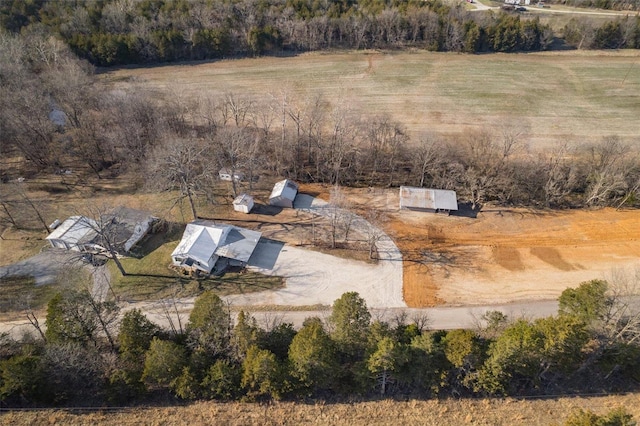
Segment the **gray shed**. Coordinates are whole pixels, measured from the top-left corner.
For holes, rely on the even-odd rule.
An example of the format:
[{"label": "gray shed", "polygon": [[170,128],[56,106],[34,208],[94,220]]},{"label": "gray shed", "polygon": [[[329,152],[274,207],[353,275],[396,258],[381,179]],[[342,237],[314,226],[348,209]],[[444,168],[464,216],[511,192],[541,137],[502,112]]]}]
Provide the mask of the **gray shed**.
[{"label": "gray shed", "polygon": [[241,212],[249,214],[254,205],[254,200],[252,196],[244,193],[236,197],[233,202],[233,206],[235,211]]}]

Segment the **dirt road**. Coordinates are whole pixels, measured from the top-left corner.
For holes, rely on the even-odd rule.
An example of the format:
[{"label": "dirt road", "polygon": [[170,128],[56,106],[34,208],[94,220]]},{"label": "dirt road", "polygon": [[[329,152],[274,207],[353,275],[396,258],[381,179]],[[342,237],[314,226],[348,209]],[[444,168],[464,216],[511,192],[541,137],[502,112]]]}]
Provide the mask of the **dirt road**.
[{"label": "dirt road", "polygon": [[[501,311],[510,318],[523,318],[534,319],[557,314],[557,301],[539,301],[507,304],[465,307],[444,307],[417,309],[406,308],[370,309],[373,320],[392,321],[406,313],[406,321],[410,322],[414,320],[423,321],[427,329],[444,330],[464,328],[473,329],[482,323],[481,318],[487,311]],[[178,330],[185,327],[195,299],[194,298],[176,300],[174,304],[167,302],[146,302],[122,305],[122,313],[135,308],[142,310],[150,320],[166,329],[174,328]],[[250,313],[256,320],[259,326],[268,327],[274,324],[287,322],[292,324],[296,327],[301,327],[305,319],[312,317],[318,317],[325,320],[330,316],[331,310],[311,310],[291,311],[269,310],[254,310],[249,306],[233,306],[234,311],[241,308]],[[7,333],[18,339],[26,333],[35,334],[34,327],[25,319],[0,323],[0,334]],[[45,317],[39,318],[40,324],[45,324]]]},{"label": "dirt road", "polygon": [[57,276],[60,271],[66,267],[82,265],[78,260],[78,254],[57,250],[45,248],[41,253],[11,265],[0,267],[0,278],[11,276],[32,276],[35,280],[36,285],[45,285],[55,282]]},{"label": "dirt road", "polygon": [[[600,10],[585,10],[573,8],[563,8],[562,6],[558,7],[555,5],[552,7],[537,7],[535,3],[530,5],[526,5],[526,12],[539,13],[551,13],[553,14],[558,13],[562,14],[583,15],[610,16],[626,16],[630,15],[633,16],[637,15],[637,12],[614,11]],[[487,6],[478,0],[474,0],[472,4],[475,8],[470,10],[474,11],[500,10],[500,7],[493,7]]]}]

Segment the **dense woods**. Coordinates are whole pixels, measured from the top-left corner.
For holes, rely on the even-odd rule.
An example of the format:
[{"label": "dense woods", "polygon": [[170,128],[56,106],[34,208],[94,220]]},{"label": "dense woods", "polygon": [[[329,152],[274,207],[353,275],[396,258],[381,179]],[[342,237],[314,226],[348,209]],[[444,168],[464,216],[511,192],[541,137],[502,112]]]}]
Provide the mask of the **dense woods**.
[{"label": "dense woods", "polygon": [[[0,4],[0,20],[2,28],[15,33],[45,32],[60,38],[79,56],[98,66],[124,64],[209,59],[241,55],[272,54],[326,49],[417,48],[436,51],[473,52],[503,52],[539,50],[547,48],[554,38],[552,30],[536,18],[504,13],[469,13],[463,3],[452,5],[437,0],[400,2],[374,0],[345,2],[296,0],[246,1],[150,1],[115,0],[96,2],[74,1],[32,1],[12,0]],[[640,48],[640,17],[621,17],[596,28],[587,21],[570,23],[563,36],[572,45],[582,48]]]},{"label": "dense woods", "polygon": [[273,399],[288,399],[392,396],[397,395],[421,397],[529,395],[614,392],[636,389],[640,381],[638,362],[640,355],[640,312],[626,293],[640,278],[631,276],[611,284],[596,279],[561,293],[558,315],[533,321],[522,318],[510,318],[494,310],[478,319],[478,329],[441,331],[427,329],[428,318],[399,315],[388,323],[373,318],[358,293],[345,293],[335,303],[327,319],[308,318],[298,331],[289,323],[273,321],[266,327],[259,327],[252,316],[242,311],[234,318],[230,307],[212,292],[204,292],[196,301],[186,325],[169,331],[151,322],[136,309],[125,312],[119,324],[115,322],[117,307],[109,302],[95,302],[86,291],[62,291],[48,303],[47,328],[40,338],[26,337],[20,342],[3,335],[0,357],[0,399],[5,406],[118,404],[148,401],[157,398],[266,401]]}]

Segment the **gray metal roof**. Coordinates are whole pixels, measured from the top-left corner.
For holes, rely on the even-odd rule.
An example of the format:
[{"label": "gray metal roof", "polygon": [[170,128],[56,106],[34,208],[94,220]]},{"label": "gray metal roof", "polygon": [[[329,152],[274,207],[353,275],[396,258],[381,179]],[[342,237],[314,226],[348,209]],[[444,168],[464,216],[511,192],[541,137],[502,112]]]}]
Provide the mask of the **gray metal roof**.
[{"label": "gray metal roof", "polygon": [[215,224],[211,222],[201,220],[197,220],[188,224],[186,228],[181,241],[172,254],[172,256],[180,255],[193,257],[205,263],[214,254],[221,257],[247,262],[254,250],[261,236],[259,232],[224,224]]},{"label": "gray metal roof", "polygon": [[219,256],[241,261],[247,263],[255,248],[261,236],[260,232],[250,230],[229,225],[230,228],[224,240],[215,251],[215,254]]},{"label": "gray metal roof", "polygon": [[254,201],[252,196],[245,193],[243,193],[236,197],[233,202],[233,205],[243,205],[247,206]]},{"label": "gray metal roof", "polygon": [[280,197],[293,201],[297,194],[298,190],[298,186],[295,182],[288,179],[280,181],[275,184],[269,198],[272,199]]},{"label": "gray metal roof", "polygon": [[444,210],[458,210],[457,198],[455,191],[438,189],[400,186],[400,208],[415,209]]},{"label": "gray metal roof", "polygon": [[77,245],[86,244],[92,242],[98,235],[96,231],[98,225],[95,220],[82,216],[71,216],[60,225],[44,239],[51,240],[60,239],[71,245]]}]

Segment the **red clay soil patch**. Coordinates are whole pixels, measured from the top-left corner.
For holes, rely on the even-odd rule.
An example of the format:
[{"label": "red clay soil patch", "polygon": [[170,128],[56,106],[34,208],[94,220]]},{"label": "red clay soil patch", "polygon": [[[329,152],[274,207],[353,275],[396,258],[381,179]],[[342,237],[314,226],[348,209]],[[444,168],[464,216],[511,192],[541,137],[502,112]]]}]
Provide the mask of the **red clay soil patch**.
[{"label": "red clay soil patch", "polygon": [[517,271],[524,270],[525,268],[518,250],[512,247],[494,246],[492,249],[493,260],[499,265],[508,270],[513,271]]},{"label": "red clay soil patch", "polygon": [[437,297],[438,288],[432,277],[428,266],[424,264],[404,260],[403,263],[403,295],[405,302],[410,307],[429,307],[443,304],[445,301]]},{"label": "red clay soil patch", "polygon": [[[428,306],[429,301],[440,300],[447,304],[477,304],[506,303],[517,300],[556,299],[565,288],[574,287],[587,280],[607,278],[616,269],[632,269],[640,266],[640,213],[636,211],[618,211],[614,210],[541,212],[518,209],[500,211],[488,209],[479,214],[478,218],[448,217],[400,211],[390,214],[390,221],[384,225],[403,253],[409,256],[421,253],[428,266],[424,268],[405,268],[404,286],[405,302],[411,307]],[[446,252],[457,255],[446,257],[446,267],[439,267],[430,254]],[[426,280],[430,283],[429,287],[419,285]],[[421,294],[428,291],[436,294]]]},{"label": "red clay soil patch", "polygon": [[544,262],[560,270],[565,271],[569,271],[577,268],[566,262],[562,257],[560,253],[557,249],[548,247],[534,247],[530,249],[530,253]]}]

